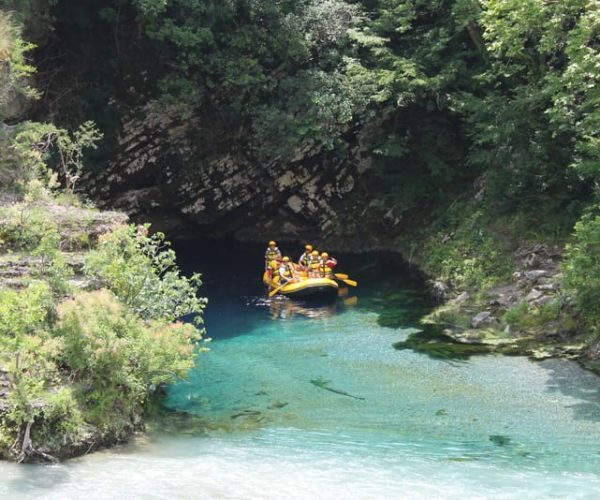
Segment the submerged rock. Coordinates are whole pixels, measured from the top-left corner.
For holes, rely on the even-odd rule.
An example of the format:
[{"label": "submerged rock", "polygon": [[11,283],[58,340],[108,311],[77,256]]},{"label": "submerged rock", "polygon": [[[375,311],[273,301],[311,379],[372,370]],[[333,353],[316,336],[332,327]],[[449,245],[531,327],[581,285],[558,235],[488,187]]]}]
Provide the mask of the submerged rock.
[{"label": "submerged rock", "polygon": [[489,439],[494,445],[499,446],[506,446],[510,444],[511,444],[511,438],[507,436],[503,435],[491,435],[490,434]]}]

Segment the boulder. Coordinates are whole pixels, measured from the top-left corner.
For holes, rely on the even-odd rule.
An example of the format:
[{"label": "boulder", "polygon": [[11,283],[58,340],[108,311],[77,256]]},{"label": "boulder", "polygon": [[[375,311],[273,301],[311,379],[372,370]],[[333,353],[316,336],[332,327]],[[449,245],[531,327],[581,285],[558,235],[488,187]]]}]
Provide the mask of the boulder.
[{"label": "boulder", "polygon": [[444,301],[447,297],[450,290],[450,286],[446,283],[442,281],[436,280],[430,282],[431,286],[432,292],[436,299],[440,301]]},{"label": "boulder", "polygon": [[471,326],[474,328],[478,328],[483,325],[492,323],[496,320],[489,311],[483,311],[475,315],[471,320]]},{"label": "boulder", "polygon": [[528,302],[533,302],[539,299],[544,295],[543,292],[535,288],[534,287],[524,299]]},{"label": "boulder", "polygon": [[539,269],[537,270],[533,270],[525,271],[524,275],[525,275],[526,279],[531,282],[536,282],[539,278],[548,276],[548,271]]},{"label": "boulder", "polygon": [[555,291],[559,289],[560,287],[558,283],[550,282],[546,284],[537,285],[536,287],[538,290],[547,291]]}]

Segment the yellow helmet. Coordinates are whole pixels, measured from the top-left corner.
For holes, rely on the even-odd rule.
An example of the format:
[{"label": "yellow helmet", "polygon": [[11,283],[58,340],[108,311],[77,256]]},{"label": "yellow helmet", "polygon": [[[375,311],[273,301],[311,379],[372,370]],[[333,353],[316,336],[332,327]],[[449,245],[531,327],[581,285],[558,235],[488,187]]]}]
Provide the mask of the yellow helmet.
[{"label": "yellow helmet", "polygon": [[323,252],[321,255],[322,258],[328,258],[329,256],[330,255],[326,252]]},{"label": "yellow helmet", "polygon": [[276,242],[272,240],[270,241],[269,241],[268,245],[269,247],[273,247],[276,246]]},{"label": "yellow helmet", "polygon": [[309,244],[308,243],[305,247],[306,250],[310,252],[313,251],[313,246]]},{"label": "yellow helmet", "polygon": [[319,255],[319,252],[317,250],[313,250],[315,251],[312,251],[311,255],[315,256],[316,257],[320,256]]},{"label": "yellow helmet", "polygon": [[284,261],[282,262],[288,262],[290,261],[289,257],[285,256],[284,256],[282,260]]}]

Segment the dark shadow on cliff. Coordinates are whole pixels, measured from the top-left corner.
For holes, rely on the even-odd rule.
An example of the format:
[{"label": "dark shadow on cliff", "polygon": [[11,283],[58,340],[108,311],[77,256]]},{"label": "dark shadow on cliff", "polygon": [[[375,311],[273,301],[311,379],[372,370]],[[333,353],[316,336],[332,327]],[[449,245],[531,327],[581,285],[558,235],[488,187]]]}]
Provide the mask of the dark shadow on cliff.
[{"label": "dark shadow on cliff", "polygon": [[[269,301],[262,279],[265,246],[261,244],[226,240],[197,239],[176,242],[174,247],[177,252],[179,265],[185,273],[200,272],[203,277],[202,293],[209,298],[209,305],[204,316],[209,336],[215,338],[223,338],[245,334],[257,327],[257,322],[295,318],[315,318],[339,313],[347,307],[354,307],[378,313],[378,325],[391,328],[406,328],[417,325],[421,317],[429,312],[433,304],[425,280],[414,268],[410,268],[400,255],[392,252],[371,252],[363,254],[342,254],[331,252],[339,262],[336,272],[345,273],[358,282],[358,288],[347,287],[340,282],[342,297],[326,304],[294,301],[281,297]],[[280,243],[280,249],[293,260],[297,260],[304,246],[297,243]]]}]

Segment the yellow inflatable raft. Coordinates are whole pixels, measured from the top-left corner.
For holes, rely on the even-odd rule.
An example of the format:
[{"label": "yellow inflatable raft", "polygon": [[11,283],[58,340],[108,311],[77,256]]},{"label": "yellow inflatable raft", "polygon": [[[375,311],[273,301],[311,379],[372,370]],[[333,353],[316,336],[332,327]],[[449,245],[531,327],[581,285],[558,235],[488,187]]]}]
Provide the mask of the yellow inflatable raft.
[{"label": "yellow inflatable raft", "polygon": [[[313,278],[303,277],[299,281],[290,283],[281,288],[278,293],[285,295],[292,298],[298,298],[321,297],[337,295],[337,291],[339,287],[337,282],[328,278]],[[272,289],[274,287],[269,280],[268,273],[265,272],[263,276],[263,282]]]}]

